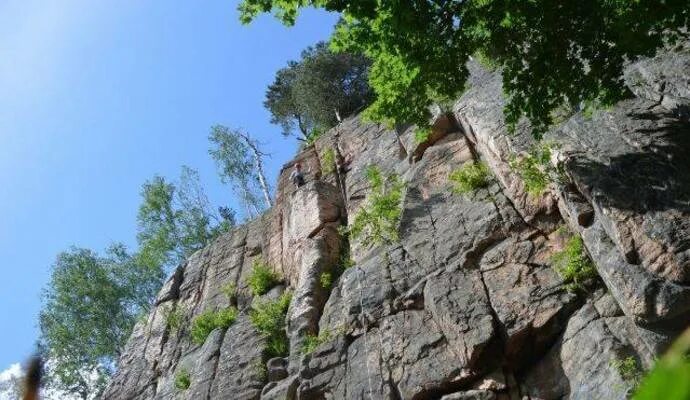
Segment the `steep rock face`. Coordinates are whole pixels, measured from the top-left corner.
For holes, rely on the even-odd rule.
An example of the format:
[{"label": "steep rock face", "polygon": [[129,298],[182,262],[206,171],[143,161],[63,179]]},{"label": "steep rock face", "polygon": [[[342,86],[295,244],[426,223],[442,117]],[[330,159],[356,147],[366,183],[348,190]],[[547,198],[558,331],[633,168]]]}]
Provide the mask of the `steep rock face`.
[{"label": "steep rock face", "polygon": [[[552,149],[554,163],[564,178],[551,184],[542,195],[527,194],[525,183],[509,163],[535,145],[527,123],[520,123],[515,134],[508,134],[502,117],[501,77],[471,64],[471,86],[454,107],[452,116],[438,118],[428,142],[415,143],[412,127],[393,131],[351,117],[284,166],[277,186],[276,205],[263,216],[223,236],[182,264],[163,288],[148,319],[137,324],[104,399],[502,399],[625,399],[632,386],[613,365],[630,356],[646,368],[687,322],[690,310],[690,129],[684,113],[689,104],[687,51],[632,64],[625,75],[636,97],[588,117],[578,113],[548,133],[545,139]],[[364,171],[375,164],[386,174],[398,174],[405,182],[398,242],[384,247],[341,237],[338,227],[352,222],[371,190]],[[245,283],[254,261],[261,258],[284,277],[284,283],[261,297],[274,298],[287,289],[293,293],[286,319],[290,356],[268,360],[264,350],[266,343],[247,317],[254,299]],[[587,291],[570,292],[552,267],[552,256],[566,245],[562,226],[580,235],[600,277]],[[201,346],[189,341],[189,324],[200,312],[228,307],[233,301],[241,312],[236,322],[226,330],[216,329]],[[453,193],[447,176],[459,167],[479,161],[486,162],[493,174],[487,186],[463,195]],[[307,169],[307,184],[296,189],[286,177],[296,161]],[[184,322],[178,331],[167,326],[166,316],[174,306],[183,312]],[[343,171],[327,164],[329,151],[339,158],[353,158]],[[309,355],[303,350],[306,336],[319,334],[324,338]],[[175,388],[174,379],[181,371],[189,372],[191,385],[186,389]],[[237,299],[229,299],[222,289],[230,282],[237,287]],[[342,256],[349,254],[355,265],[341,272]],[[335,279],[330,289],[320,282],[324,271]]]}]

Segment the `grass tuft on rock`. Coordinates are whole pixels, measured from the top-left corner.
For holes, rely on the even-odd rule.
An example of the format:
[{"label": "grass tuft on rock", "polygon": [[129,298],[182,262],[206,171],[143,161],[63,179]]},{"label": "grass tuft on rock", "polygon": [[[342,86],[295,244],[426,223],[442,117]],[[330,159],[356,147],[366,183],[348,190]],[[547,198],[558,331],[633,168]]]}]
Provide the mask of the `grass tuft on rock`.
[{"label": "grass tuft on rock", "polygon": [[329,330],[325,330],[317,335],[310,334],[306,335],[302,344],[301,353],[305,355],[310,354],[319,346],[324,343],[329,341],[331,338],[331,333]]},{"label": "grass tuft on rock", "polygon": [[182,368],[176,373],[174,382],[175,388],[182,391],[186,390],[190,387],[191,383],[191,375],[186,369]]},{"label": "grass tuft on rock", "polygon": [[533,147],[533,149],[521,158],[515,157],[509,162],[510,168],[519,175],[524,183],[526,192],[533,196],[541,196],[546,190],[551,180],[550,175],[553,168],[550,164],[551,152],[551,146],[544,144]]},{"label": "grass tuft on rock", "polygon": [[453,184],[453,188],[452,191],[457,194],[464,194],[476,191],[481,188],[487,187],[489,183],[490,173],[488,166],[483,161],[478,163],[467,163],[450,174],[449,179]]},{"label": "grass tuft on rock", "polygon": [[233,307],[228,307],[228,308],[216,311],[207,311],[195,317],[192,323],[191,334],[192,341],[196,344],[202,345],[208,336],[213,330],[218,328],[225,329],[234,323],[238,315],[237,309]]}]

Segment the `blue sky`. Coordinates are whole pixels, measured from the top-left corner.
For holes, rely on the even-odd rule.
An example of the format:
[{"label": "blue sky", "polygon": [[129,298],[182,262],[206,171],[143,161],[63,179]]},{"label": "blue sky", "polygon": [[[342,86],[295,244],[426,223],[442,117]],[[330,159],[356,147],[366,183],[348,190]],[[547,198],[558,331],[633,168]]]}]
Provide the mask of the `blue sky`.
[{"label": "blue sky", "polygon": [[204,185],[213,204],[233,204],[230,189],[219,182],[214,165],[207,154],[209,126],[218,123],[244,128],[264,142],[272,157],[267,168],[272,182],[278,169],[296,150],[295,139],[283,139],[262,106],[264,91],[276,72],[305,47],[328,37],[337,16],[311,11],[304,13],[294,28],[286,28],[267,15],[245,27],[238,23],[235,0],[184,1],[158,0],[3,0],[0,4],[0,326],[0,371],[28,356],[37,337],[36,317],[40,306],[40,293],[47,281],[56,254],[74,244],[100,251],[114,240],[134,245],[140,185],[156,173],[176,179],[183,163],[199,170]]}]

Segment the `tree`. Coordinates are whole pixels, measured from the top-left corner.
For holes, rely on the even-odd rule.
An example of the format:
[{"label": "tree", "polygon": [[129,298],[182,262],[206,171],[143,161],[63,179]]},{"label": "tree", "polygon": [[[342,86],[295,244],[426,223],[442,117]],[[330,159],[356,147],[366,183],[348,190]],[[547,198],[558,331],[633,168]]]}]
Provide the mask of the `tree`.
[{"label": "tree", "polygon": [[[217,164],[222,182],[231,184],[245,206],[247,215],[252,216],[272,205],[270,189],[264,173],[263,160],[266,155],[260,148],[260,144],[247,133],[238,129],[230,129],[224,126],[218,125],[212,127],[209,139],[213,147],[208,151]],[[263,196],[263,205],[259,199],[258,190]]]},{"label": "tree", "polygon": [[286,24],[293,25],[300,8],[311,6],[342,13],[342,18],[331,41],[332,48],[341,51],[362,52],[374,61],[368,78],[377,96],[367,111],[367,116],[391,125],[408,122],[428,127],[429,107],[435,101],[453,99],[464,90],[468,76],[466,62],[474,55],[488,60],[502,69],[504,91],[507,97],[505,112],[507,124],[514,126],[522,116],[527,116],[538,136],[552,121],[552,112],[562,105],[577,107],[583,102],[610,104],[626,95],[621,76],[625,62],[653,54],[661,45],[688,38],[688,17],[690,10],[685,0],[652,1],[594,0],[570,1],[541,0],[527,1],[485,0],[479,1],[455,0],[444,1],[432,0],[390,1],[378,0],[244,0],[239,6],[242,22],[247,23],[262,12],[273,12]]},{"label": "tree", "polygon": [[102,257],[90,250],[76,247],[59,254],[52,270],[51,279],[43,295],[43,304],[39,319],[41,344],[52,364],[48,374],[50,385],[54,388],[87,399],[98,397],[103,390],[122,347],[129,336],[139,314],[146,310],[163,280],[162,270],[154,271],[138,265],[121,244],[113,244],[106,252],[106,256]]},{"label": "tree", "polygon": [[360,53],[343,52],[333,53],[324,42],[319,42],[313,47],[309,47],[302,52],[300,62],[290,61],[287,67],[278,71],[275,80],[268,88],[264,105],[272,114],[271,122],[282,126],[284,135],[290,135],[297,129],[304,140],[307,140],[313,129],[325,130],[335,125],[343,119],[362,109],[372,101],[372,93],[367,81],[367,77],[370,64],[369,60]]},{"label": "tree", "polygon": [[143,185],[141,194],[143,200],[137,216],[139,231],[137,236],[140,247],[137,257],[140,264],[155,266],[174,266],[193,253],[206,245],[213,239],[233,226],[235,222],[227,219],[221,220],[217,214],[212,211],[207,197],[200,184],[198,172],[186,166],[183,166],[178,184],[169,183],[163,177],[157,176]]}]

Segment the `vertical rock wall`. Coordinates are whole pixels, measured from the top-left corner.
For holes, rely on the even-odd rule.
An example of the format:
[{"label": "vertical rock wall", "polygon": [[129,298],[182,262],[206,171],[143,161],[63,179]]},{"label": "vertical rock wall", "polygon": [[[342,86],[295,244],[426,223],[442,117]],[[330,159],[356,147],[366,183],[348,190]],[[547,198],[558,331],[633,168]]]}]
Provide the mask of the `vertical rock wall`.
[{"label": "vertical rock wall", "polygon": [[[553,161],[565,177],[540,196],[529,195],[521,178],[509,165],[511,159],[527,152],[534,143],[528,124],[522,122],[514,135],[506,133],[500,75],[471,65],[471,87],[455,105],[451,118],[438,118],[429,142],[415,144],[412,127],[395,132],[351,117],[284,166],[277,186],[276,205],[263,216],[227,234],[194,255],[174,273],[161,292],[149,317],[137,324],[104,399],[582,399],[625,399],[632,384],[612,365],[630,356],[646,368],[690,320],[690,126],[688,122],[690,54],[682,51],[632,65],[625,76],[637,97],[587,117],[577,114],[548,133],[545,139],[553,147]],[[397,173],[406,182],[398,244],[379,246],[342,239],[337,227],[353,220],[370,190],[364,170],[375,164],[385,173]],[[262,297],[274,297],[286,289],[294,293],[286,320],[290,351],[288,358],[266,360],[264,340],[247,319],[253,299],[245,282],[254,260],[260,257],[284,277],[284,283]],[[551,256],[565,246],[562,225],[581,236],[601,278],[586,292],[569,292],[552,267]],[[230,329],[213,331],[202,346],[191,343],[188,330],[193,317],[204,311],[226,307],[231,303],[221,289],[230,282],[237,286],[240,315]],[[453,194],[447,176],[458,167],[481,160],[488,164],[493,174],[489,186],[464,195]],[[327,151],[353,156],[348,172],[341,175],[322,163]],[[297,189],[286,179],[294,163],[300,161],[308,172],[306,185]],[[173,305],[183,311],[184,322],[177,332],[166,326],[166,313]],[[302,352],[305,336],[320,333],[329,336],[310,355]],[[184,391],[174,388],[175,375],[183,369],[191,374],[191,386]],[[338,267],[347,248],[355,264],[338,276]],[[328,290],[319,283],[322,272],[331,272],[337,279]]]}]

